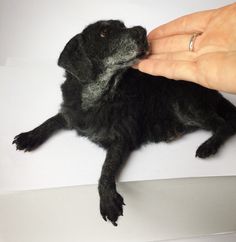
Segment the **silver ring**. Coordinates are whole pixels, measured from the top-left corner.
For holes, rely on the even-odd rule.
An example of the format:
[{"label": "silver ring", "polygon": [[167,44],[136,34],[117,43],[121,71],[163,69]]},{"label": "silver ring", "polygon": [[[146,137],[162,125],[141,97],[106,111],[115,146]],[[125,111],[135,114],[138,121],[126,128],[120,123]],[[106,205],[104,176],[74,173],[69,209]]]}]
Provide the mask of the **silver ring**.
[{"label": "silver ring", "polygon": [[191,36],[189,44],[189,51],[193,52],[194,50],[194,44],[197,37],[203,33],[199,32],[197,33],[195,33]]}]

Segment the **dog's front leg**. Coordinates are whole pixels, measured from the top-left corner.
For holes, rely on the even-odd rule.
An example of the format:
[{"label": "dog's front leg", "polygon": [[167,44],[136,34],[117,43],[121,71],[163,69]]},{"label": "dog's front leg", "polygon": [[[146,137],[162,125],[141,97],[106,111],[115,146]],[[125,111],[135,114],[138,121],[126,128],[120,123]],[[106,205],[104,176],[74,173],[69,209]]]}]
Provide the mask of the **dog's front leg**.
[{"label": "dog's front leg", "polygon": [[35,149],[41,145],[43,143],[52,135],[57,131],[61,129],[65,129],[67,126],[66,120],[64,119],[63,115],[59,113],[59,114],[56,115],[47,120],[42,124],[34,129],[28,132],[22,133],[18,135],[14,138],[13,144],[16,144],[16,147],[18,150],[31,151]]},{"label": "dog's front leg", "polygon": [[129,153],[126,148],[122,145],[116,145],[108,149],[105,161],[103,165],[100,179],[98,188],[100,197],[100,210],[101,214],[105,221],[110,220],[114,226],[118,226],[116,222],[119,216],[123,214],[123,205],[125,205],[122,196],[118,193],[117,193],[115,181],[115,177],[125,159],[127,158]]}]

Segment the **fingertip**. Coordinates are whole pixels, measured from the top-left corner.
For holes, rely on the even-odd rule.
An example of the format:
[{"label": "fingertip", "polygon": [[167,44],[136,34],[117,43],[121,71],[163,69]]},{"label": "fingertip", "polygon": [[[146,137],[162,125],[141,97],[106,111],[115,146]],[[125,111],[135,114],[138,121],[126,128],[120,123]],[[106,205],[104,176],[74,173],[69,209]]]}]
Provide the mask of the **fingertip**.
[{"label": "fingertip", "polygon": [[163,24],[155,28],[151,31],[149,33],[147,36],[147,37],[149,41],[160,38],[164,37],[166,35],[165,33],[165,29],[167,24]]},{"label": "fingertip", "polygon": [[153,40],[152,34],[153,36],[153,31],[151,31],[147,36],[148,41],[149,41]]},{"label": "fingertip", "polygon": [[156,28],[150,32],[147,36],[148,41],[151,41],[157,38],[158,38],[159,34],[159,30],[160,29]]},{"label": "fingertip", "polygon": [[151,61],[147,59],[145,60],[140,61],[137,65],[137,69],[142,72],[144,73],[151,74],[153,73],[153,65],[152,61]]},{"label": "fingertip", "polygon": [[140,69],[138,67],[138,63],[135,64],[131,67],[134,69]]}]

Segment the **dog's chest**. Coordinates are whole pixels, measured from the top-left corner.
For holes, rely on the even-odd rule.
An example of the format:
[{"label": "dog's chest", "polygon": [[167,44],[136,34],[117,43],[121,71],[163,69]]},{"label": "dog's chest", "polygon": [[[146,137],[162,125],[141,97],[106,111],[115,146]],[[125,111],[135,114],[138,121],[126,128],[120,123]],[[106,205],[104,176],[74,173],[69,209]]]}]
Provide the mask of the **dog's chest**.
[{"label": "dog's chest", "polygon": [[106,144],[111,142],[112,136],[112,127],[114,123],[114,121],[112,121],[111,114],[107,110],[103,111],[91,111],[84,114],[79,117],[76,118],[78,118],[74,126],[79,135],[87,137],[87,138],[93,142],[102,146],[106,146]]},{"label": "dog's chest", "polygon": [[108,138],[108,131],[106,127],[100,127],[96,125],[89,125],[91,126],[84,127],[76,126],[75,128],[79,135],[84,136],[88,138],[89,138],[92,142],[100,144],[104,139]]}]

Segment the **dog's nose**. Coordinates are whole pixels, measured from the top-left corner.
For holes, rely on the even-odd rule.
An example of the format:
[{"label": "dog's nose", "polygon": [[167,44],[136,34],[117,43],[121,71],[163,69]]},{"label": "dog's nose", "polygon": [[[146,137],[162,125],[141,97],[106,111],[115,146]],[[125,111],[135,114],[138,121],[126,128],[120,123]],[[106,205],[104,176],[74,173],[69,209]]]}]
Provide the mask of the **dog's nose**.
[{"label": "dog's nose", "polygon": [[132,32],[137,36],[134,37],[145,37],[146,38],[147,33],[146,29],[142,28],[144,27],[138,26],[136,26],[132,28]]},{"label": "dog's nose", "polygon": [[131,29],[132,37],[134,38],[141,52],[146,52],[148,50],[147,33],[146,29],[140,26],[136,26],[132,28]]},{"label": "dog's nose", "polygon": [[147,33],[146,29],[140,26],[136,26],[132,28],[131,29],[131,34],[132,36],[138,44],[138,45],[142,45],[147,42]]}]

